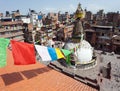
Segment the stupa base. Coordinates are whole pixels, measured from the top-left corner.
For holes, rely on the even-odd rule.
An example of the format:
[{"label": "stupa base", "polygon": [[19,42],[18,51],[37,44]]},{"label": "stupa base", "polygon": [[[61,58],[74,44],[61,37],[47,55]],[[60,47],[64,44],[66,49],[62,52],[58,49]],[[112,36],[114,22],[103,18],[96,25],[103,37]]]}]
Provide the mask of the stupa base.
[{"label": "stupa base", "polygon": [[96,66],[97,65],[97,61],[95,57],[94,59],[93,59],[89,62],[83,63],[71,61],[71,64],[74,69],[79,69],[83,70],[92,68]]}]

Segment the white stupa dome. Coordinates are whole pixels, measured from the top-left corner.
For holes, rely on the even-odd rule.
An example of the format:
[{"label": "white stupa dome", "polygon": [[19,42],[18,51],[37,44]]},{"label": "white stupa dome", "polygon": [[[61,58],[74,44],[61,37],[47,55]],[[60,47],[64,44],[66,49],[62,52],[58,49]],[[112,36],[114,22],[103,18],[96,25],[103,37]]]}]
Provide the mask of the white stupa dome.
[{"label": "white stupa dome", "polygon": [[83,40],[79,43],[75,43],[69,42],[71,43],[66,43],[64,48],[70,50],[75,49],[75,52],[74,53],[77,58],[77,62],[78,61],[82,64],[88,63],[92,60],[93,54],[93,49],[91,45],[89,44],[90,43],[85,40]]}]

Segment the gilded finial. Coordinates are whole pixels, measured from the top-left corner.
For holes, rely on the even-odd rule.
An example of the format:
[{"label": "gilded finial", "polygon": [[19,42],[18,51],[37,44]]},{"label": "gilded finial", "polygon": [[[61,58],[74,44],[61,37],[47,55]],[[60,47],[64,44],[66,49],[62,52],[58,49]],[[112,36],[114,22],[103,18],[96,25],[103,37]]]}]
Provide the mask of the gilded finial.
[{"label": "gilded finial", "polygon": [[85,13],[81,7],[81,4],[79,3],[75,14],[76,18],[80,18],[81,19],[85,17]]}]

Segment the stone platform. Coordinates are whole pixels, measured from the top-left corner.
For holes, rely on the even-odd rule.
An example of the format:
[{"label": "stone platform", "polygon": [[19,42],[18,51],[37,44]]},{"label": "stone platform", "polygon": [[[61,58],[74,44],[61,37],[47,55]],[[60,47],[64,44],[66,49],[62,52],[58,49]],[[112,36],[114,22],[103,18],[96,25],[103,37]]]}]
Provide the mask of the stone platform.
[{"label": "stone platform", "polygon": [[97,82],[99,71],[99,65],[96,65],[100,62],[99,58],[100,59],[99,53],[98,55],[96,52],[97,57],[96,61],[97,59],[97,63],[93,68],[85,69],[79,69],[79,67],[71,66],[64,67],[67,65],[62,66],[64,65],[60,65],[62,64],[58,61],[51,62],[47,65],[50,67],[54,69],[67,75],[71,77],[84,83],[93,87],[97,89],[99,89],[99,86]]}]

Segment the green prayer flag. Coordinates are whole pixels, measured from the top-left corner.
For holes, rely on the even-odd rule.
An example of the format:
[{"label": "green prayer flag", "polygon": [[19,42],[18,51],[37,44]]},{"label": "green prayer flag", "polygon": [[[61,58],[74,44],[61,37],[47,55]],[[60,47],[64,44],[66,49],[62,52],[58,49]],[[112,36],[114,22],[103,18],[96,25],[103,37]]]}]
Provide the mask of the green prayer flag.
[{"label": "green prayer flag", "polygon": [[67,64],[71,64],[70,61],[70,54],[73,52],[65,49],[61,49],[66,58],[66,60]]},{"label": "green prayer flag", "polygon": [[0,38],[0,68],[5,66],[6,64],[6,49],[10,41],[9,39]]},{"label": "green prayer flag", "polygon": [[65,49],[61,49],[64,55],[67,56],[71,54],[73,52]]},{"label": "green prayer flag", "polygon": [[66,61],[68,65],[71,65],[70,59],[71,60],[70,56],[69,54],[66,58]]}]

